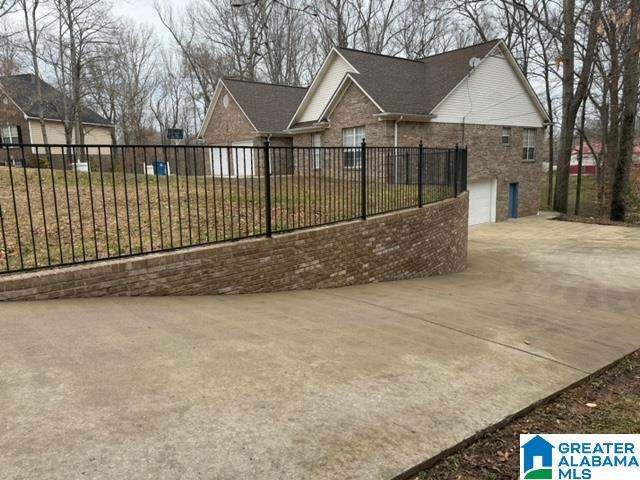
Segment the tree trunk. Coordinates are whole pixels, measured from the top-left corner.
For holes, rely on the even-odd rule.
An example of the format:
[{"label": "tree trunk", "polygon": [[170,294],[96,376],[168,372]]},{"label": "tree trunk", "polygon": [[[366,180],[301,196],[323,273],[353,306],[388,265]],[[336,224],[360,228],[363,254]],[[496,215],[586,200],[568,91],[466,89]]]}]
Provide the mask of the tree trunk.
[{"label": "tree trunk", "polygon": [[562,52],[563,68],[562,83],[563,111],[561,125],[560,142],[554,201],[554,209],[563,213],[568,213],[569,175],[571,153],[577,113],[582,102],[588,91],[588,86],[595,55],[597,29],[601,12],[601,0],[593,0],[592,10],[588,30],[588,37],[577,88],[574,92],[575,78],[575,0],[564,0],[564,31],[562,37]]},{"label": "tree trunk", "polygon": [[548,192],[547,199],[547,208],[550,209],[552,208],[553,200],[553,190],[554,168],[554,126],[551,122],[549,126],[548,138],[549,160],[548,184],[547,187]]},{"label": "tree trunk", "polygon": [[586,100],[583,104],[581,115],[580,132],[580,137],[578,155],[578,167],[577,178],[576,193],[574,214],[578,217],[580,210],[581,193],[582,175],[583,162],[584,144],[584,131],[585,127],[586,107]]},{"label": "tree trunk", "polygon": [[32,64],[36,81],[36,93],[38,101],[38,117],[41,130],[42,139],[44,144],[48,144],[48,139],[44,117],[44,101],[41,81],[40,80],[40,72],[38,58],[38,41],[39,37],[37,19],[37,11],[39,4],[39,0],[35,0],[32,5],[30,13],[26,1],[22,2],[21,5],[23,10],[26,30],[29,42]]},{"label": "tree trunk", "polygon": [[640,82],[640,73],[639,50],[640,44],[639,33],[640,0],[631,0],[631,19],[629,47],[624,57],[623,98],[619,155],[614,177],[611,207],[611,219],[617,221],[624,221],[626,213],[626,200],[633,155],[635,122],[637,112],[638,94],[638,86]]}]

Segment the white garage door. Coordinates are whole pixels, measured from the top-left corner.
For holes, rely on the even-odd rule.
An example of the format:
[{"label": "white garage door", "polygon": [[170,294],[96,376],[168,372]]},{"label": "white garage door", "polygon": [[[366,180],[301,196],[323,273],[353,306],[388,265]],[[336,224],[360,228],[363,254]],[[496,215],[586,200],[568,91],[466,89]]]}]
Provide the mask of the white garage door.
[{"label": "white garage door", "polygon": [[253,147],[253,141],[247,141],[233,142],[233,147],[239,147],[237,148],[233,148],[234,166],[234,170],[237,176],[242,177],[254,175],[253,152],[253,148],[241,148],[244,147]]},{"label": "white garage door", "polygon": [[496,181],[493,178],[484,180],[472,181],[468,183],[469,196],[469,225],[476,225],[495,221],[495,185]]},{"label": "white garage door", "polygon": [[229,174],[228,149],[226,148],[215,147],[210,149],[210,171],[216,176],[228,176]]}]

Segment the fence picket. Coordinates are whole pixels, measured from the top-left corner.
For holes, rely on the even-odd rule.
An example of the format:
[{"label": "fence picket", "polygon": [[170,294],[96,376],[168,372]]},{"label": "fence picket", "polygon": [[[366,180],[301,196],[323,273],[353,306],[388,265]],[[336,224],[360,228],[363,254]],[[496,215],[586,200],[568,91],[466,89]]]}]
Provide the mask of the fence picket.
[{"label": "fence picket", "polygon": [[372,147],[363,139],[358,147],[277,146],[267,141],[261,146],[75,145],[0,144],[0,183],[9,186],[0,190],[0,256],[1,274],[147,253],[258,236],[264,236],[360,218],[415,207],[453,197],[466,190],[467,149],[459,147],[444,149],[427,148],[421,143],[415,147]]}]

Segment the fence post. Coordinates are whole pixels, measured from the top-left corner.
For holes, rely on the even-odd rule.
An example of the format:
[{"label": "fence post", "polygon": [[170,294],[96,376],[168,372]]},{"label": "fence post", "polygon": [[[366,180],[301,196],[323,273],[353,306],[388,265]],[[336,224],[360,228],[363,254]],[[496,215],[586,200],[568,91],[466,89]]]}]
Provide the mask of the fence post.
[{"label": "fence post", "polygon": [[467,178],[468,174],[467,170],[468,154],[468,147],[466,144],[461,152],[461,164],[462,168],[461,173],[462,176],[461,181],[461,190],[466,192],[468,187],[467,184]]},{"label": "fence post", "polygon": [[365,139],[363,139],[361,145],[361,217],[364,221],[367,217],[367,148]]},{"label": "fence post", "polygon": [[267,238],[272,236],[272,217],[271,219],[272,211],[271,184],[271,176],[270,153],[270,143],[268,139],[264,141],[265,185],[265,214],[266,234]]},{"label": "fence post", "polygon": [[421,209],[423,206],[423,175],[424,163],[423,154],[424,152],[422,139],[419,144],[418,157],[418,204]]},{"label": "fence post", "polygon": [[459,147],[457,142],[455,146],[454,157],[454,197],[457,197],[459,192],[458,190],[459,176],[459,170],[458,166],[459,162]]}]

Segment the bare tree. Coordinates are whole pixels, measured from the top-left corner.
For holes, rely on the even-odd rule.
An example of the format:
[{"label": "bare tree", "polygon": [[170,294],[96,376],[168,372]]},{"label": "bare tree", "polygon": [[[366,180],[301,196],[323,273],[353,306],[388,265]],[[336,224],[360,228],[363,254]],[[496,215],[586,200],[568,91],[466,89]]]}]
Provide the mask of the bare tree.
[{"label": "bare tree", "polygon": [[201,96],[204,102],[204,109],[208,108],[215,84],[219,76],[219,70],[214,49],[206,40],[208,34],[203,36],[199,28],[199,14],[200,8],[198,4],[191,3],[187,8],[185,16],[181,19],[177,19],[170,4],[156,0],[154,7],[161,22],[171,35],[181,53],[184,62],[188,64],[191,74],[197,81]]},{"label": "bare tree", "polygon": [[0,17],[7,15],[13,11],[13,7],[15,6],[16,2],[16,0],[0,0]]},{"label": "bare tree", "polygon": [[[550,121],[547,129],[548,169],[547,192],[547,207],[551,210],[553,201],[553,184],[554,176],[556,112],[555,104],[556,96],[556,84],[560,78],[554,66],[556,58],[555,52],[559,51],[557,38],[551,34],[538,22],[534,22],[533,29],[536,40],[533,44],[532,57],[530,63],[529,74],[542,78],[544,88],[545,108]],[[561,21],[560,16],[547,14],[546,20],[557,30]]]},{"label": "bare tree", "polygon": [[84,143],[84,130],[82,118],[84,92],[83,85],[86,66],[95,59],[98,46],[110,42],[110,36],[111,18],[108,9],[109,5],[103,0],[53,0],[55,9],[58,19],[58,39],[59,54],[57,67],[63,84],[70,85],[69,91],[70,103],[67,111],[69,122],[73,129],[76,143]]},{"label": "bare tree", "polygon": [[184,82],[183,72],[170,52],[164,51],[161,56],[162,66],[157,70],[156,89],[150,101],[150,108],[157,123],[162,136],[162,143],[166,142],[166,131],[171,128],[183,128],[187,136],[192,136],[195,131],[195,126],[191,124],[192,115],[191,108],[191,98],[187,90],[188,84]]},{"label": "bare tree", "polygon": [[638,108],[638,91],[640,79],[640,38],[639,22],[640,12],[640,0],[631,0],[628,19],[629,27],[629,42],[624,57],[624,65],[622,107],[622,112],[619,155],[616,167],[613,187],[611,207],[611,216],[612,220],[624,221],[626,213],[626,198],[632,161],[635,127]]},{"label": "bare tree", "polygon": [[116,130],[112,132],[113,141],[117,141],[116,134],[123,143],[141,143],[149,126],[148,117],[148,104],[155,88],[156,75],[155,68],[156,50],[158,46],[152,30],[148,27],[134,24],[130,22],[121,22],[115,29],[113,42],[100,46],[95,60],[88,65],[86,82],[89,92],[87,99],[90,104],[112,123],[116,125]]},{"label": "bare tree", "polygon": [[[562,9],[562,29],[557,28],[549,22],[548,18],[550,1],[545,0],[531,7],[523,0],[514,0],[514,4],[523,10],[534,19],[542,24],[561,44],[561,54],[558,61],[562,64],[562,114],[560,132],[560,141],[554,200],[554,209],[564,213],[568,212],[569,170],[577,113],[582,102],[588,93],[588,85],[596,55],[597,37],[597,30],[600,23],[602,0],[586,0],[576,9],[576,0],[563,0]],[[576,68],[576,47],[582,49],[582,62],[581,69]]]},{"label": "bare tree", "polygon": [[305,59],[314,47],[313,43],[309,41],[308,29],[309,16],[300,10],[288,7],[295,5],[295,0],[283,0],[283,4],[277,5],[272,9],[271,14],[266,23],[264,34],[264,47],[262,57],[266,78],[269,82],[294,85],[300,85],[303,81],[303,77],[305,73]]},{"label": "bare tree", "polygon": [[48,138],[44,115],[44,102],[38,54],[39,46],[41,35],[40,28],[40,24],[43,20],[40,15],[39,8],[41,4],[40,0],[17,0],[17,5],[20,9],[24,20],[24,26],[27,39],[28,48],[34,74],[36,78],[36,92],[38,107],[39,124],[40,124],[42,138],[44,143],[48,144]]},{"label": "bare tree", "polygon": [[2,28],[2,32],[0,34],[0,76],[7,76],[14,75],[20,72],[21,68],[20,51],[15,41],[15,37],[19,34],[14,29],[12,25],[7,22],[6,18],[1,20],[0,28]]},{"label": "bare tree", "polygon": [[399,33],[397,37],[401,51],[409,58],[417,59],[426,57],[430,54],[447,50],[452,45],[453,37],[451,30],[455,27],[455,23],[446,23],[444,4],[438,0],[423,0],[419,1],[407,0],[398,21],[397,28]]}]

